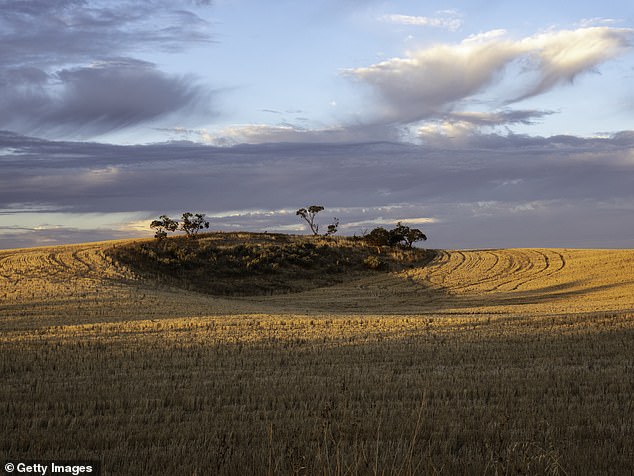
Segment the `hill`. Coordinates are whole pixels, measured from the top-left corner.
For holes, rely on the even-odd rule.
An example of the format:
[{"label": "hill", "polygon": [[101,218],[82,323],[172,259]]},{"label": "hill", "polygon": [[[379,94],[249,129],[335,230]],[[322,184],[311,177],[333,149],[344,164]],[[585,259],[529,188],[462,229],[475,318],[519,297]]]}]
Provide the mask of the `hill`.
[{"label": "hill", "polygon": [[231,296],[268,295],[296,292],[327,286],[362,277],[372,271],[392,271],[423,266],[435,256],[435,251],[416,249],[404,250],[385,247],[368,246],[362,240],[346,237],[322,237],[261,233],[211,233],[199,235],[194,240],[183,236],[165,239],[131,243],[107,250],[107,255],[116,261],[128,266],[139,275],[147,279],[209,294]]},{"label": "hill", "polygon": [[0,452],[8,458],[99,459],[105,474],[607,474],[633,473],[634,413],[631,408],[634,328],[634,251],[543,249],[462,250],[404,253],[368,248],[346,239],[322,242],[310,238],[248,234],[209,234],[198,244],[159,245],[150,239],[0,251]]},{"label": "hill", "polygon": [[[164,248],[154,240],[127,240],[79,245],[0,251],[0,314],[13,313],[12,326],[34,318],[33,325],[53,324],[62,315],[67,322],[88,322],[94,319],[140,319],[235,312],[284,313],[320,312],[397,314],[428,313],[507,313],[570,314],[592,312],[632,311],[634,307],[634,250],[503,249],[499,250],[446,251],[420,250],[412,254],[391,252],[363,246],[349,239],[322,241],[296,236],[240,233],[236,234],[209,234],[194,246],[185,239],[174,239]],[[69,313],[68,308],[76,305],[83,312]],[[0,327],[9,325],[5,318]]]}]

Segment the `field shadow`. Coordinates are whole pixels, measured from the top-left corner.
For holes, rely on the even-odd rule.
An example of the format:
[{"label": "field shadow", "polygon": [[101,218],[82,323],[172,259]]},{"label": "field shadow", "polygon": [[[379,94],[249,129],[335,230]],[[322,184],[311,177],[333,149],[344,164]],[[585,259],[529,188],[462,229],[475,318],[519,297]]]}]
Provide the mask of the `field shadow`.
[{"label": "field shadow", "polygon": [[461,293],[444,286],[413,280],[398,274],[391,273],[380,278],[360,279],[342,284],[301,293],[263,298],[244,298],[251,302],[256,302],[271,312],[324,313],[372,313],[392,315],[407,313],[427,313],[455,311],[469,313],[470,310],[504,308],[506,312],[512,312],[513,307],[534,306],[555,304],[588,302],[595,293],[605,293],[624,285],[634,284],[630,282],[595,285],[586,280],[579,280],[528,290],[511,290],[507,291],[495,290],[477,293]]},{"label": "field shadow", "polygon": [[[574,313],[592,309],[592,299],[601,294],[605,299],[595,309],[604,310],[611,291],[621,286],[632,286],[634,281],[600,284],[590,279],[572,279],[566,282],[542,286],[534,289],[518,289],[464,290],[479,283],[456,283],[455,276],[453,286],[421,279],[415,270],[440,266],[440,273],[451,273],[440,258],[448,255],[441,250],[423,250],[411,256],[391,256],[384,251],[380,254],[343,239],[336,250],[305,238],[248,234],[247,247],[243,235],[227,235],[210,236],[208,247],[189,244],[164,249],[166,256],[194,250],[193,255],[183,255],[193,265],[208,259],[215,260],[217,274],[207,273],[208,266],[202,269],[200,282],[195,283],[171,278],[162,271],[159,280],[153,267],[144,275],[138,272],[132,280],[127,273],[114,276],[91,277],[84,282],[83,267],[77,267],[78,289],[66,286],[63,291],[41,289],[41,279],[56,282],[58,275],[38,276],[33,282],[34,289],[23,292],[13,300],[0,301],[0,328],[57,325],[61,322],[74,324],[179,317],[268,314],[328,315],[471,314],[534,312],[569,309]],[[377,257],[389,269],[368,270],[369,258]],[[4,298],[9,297],[16,283],[9,283],[4,290]],[[242,290],[258,289],[258,295],[243,295]],[[258,273],[252,272],[253,265],[262,267]],[[541,283],[530,275],[532,286]],[[189,279],[191,270],[187,267],[184,271]],[[166,270],[175,264],[168,260]],[[104,261],[104,270],[112,264]]]}]

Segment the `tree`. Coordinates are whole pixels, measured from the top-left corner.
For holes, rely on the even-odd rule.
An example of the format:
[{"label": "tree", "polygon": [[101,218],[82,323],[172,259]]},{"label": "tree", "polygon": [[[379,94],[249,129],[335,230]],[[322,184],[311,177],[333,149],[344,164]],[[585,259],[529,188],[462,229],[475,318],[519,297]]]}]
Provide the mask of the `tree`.
[{"label": "tree", "polygon": [[421,241],[427,241],[427,236],[420,230],[415,228],[411,228],[404,236],[407,247],[410,249],[412,248],[414,242]]},{"label": "tree", "polygon": [[395,228],[388,230],[382,227],[378,227],[374,229],[369,233],[364,236],[364,240],[369,244],[375,246],[386,246],[395,247],[400,245],[410,249],[412,248],[415,242],[427,239],[426,235],[420,230],[415,228],[411,228],[398,222]]},{"label": "tree", "polygon": [[390,246],[390,232],[382,227],[377,227],[363,237],[365,242],[370,245],[375,246]]},{"label": "tree", "polygon": [[209,222],[205,220],[205,214],[193,214],[189,212],[185,212],[182,216],[182,221],[180,224],[180,230],[185,232],[190,239],[196,236],[200,230],[209,228]]},{"label": "tree", "polygon": [[[308,209],[304,208],[297,210],[296,215],[299,216],[306,221],[310,228],[314,236],[319,236],[319,225],[315,221],[315,217],[319,212],[324,210],[324,206],[312,205]],[[322,236],[329,236],[334,234],[338,231],[338,227],[340,223],[339,218],[333,218],[333,222],[327,226],[327,232]]]},{"label": "tree", "polygon": [[155,236],[159,241],[167,236],[167,232],[174,232],[178,227],[178,222],[172,219],[165,215],[161,215],[158,220],[153,220],[150,225],[151,228],[156,230],[155,232]]},{"label": "tree", "polygon": [[315,217],[319,212],[324,210],[324,206],[311,205],[308,209],[304,208],[297,209],[296,215],[304,219],[308,224],[314,236],[318,236],[319,225],[315,223]]},{"label": "tree", "polygon": [[426,236],[421,230],[415,228],[411,228],[398,222],[395,228],[389,232],[390,236],[389,242],[390,246],[402,245],[411,250],[414,242],[428,239]]},{"label": "tree", "polygon": [[334,217],[336,218],[333,218],[333,223],[328,225],[327,232],[323,235],[325,236],[329,236],[334,234],[338,231],[338,227],[340,222],[338,218]]}]

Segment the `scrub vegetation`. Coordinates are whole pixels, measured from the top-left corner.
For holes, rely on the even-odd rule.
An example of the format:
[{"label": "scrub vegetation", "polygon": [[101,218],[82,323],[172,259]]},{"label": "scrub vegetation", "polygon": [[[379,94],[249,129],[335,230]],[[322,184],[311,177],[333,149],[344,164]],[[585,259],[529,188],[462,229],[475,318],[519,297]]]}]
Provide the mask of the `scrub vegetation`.
[{"label": "scrub vegetation", "polygon": [[[103,474],[628,474],[634,470],[634,356],[634,250],[547,250],[425,251],[391,250],[344,238],[330,239],[258,234],[202,234],[197,239],[175,238],[98,243],[49,248],[0,251],[0,453],[8,458],[101,459]],[[253,284],[279,278],[280,290],[263,289]],[[203,278],[194,271],[201,263],[213,278]],[[185,251],[187,257],[170,258],[177,248]],[[296,288],[283,283],[302,281]]]},{"label": "scrub vegetation", "polygon": [[201,236],[195,240],[182,236],[121,246],[111,249],[106,253],[115,261],[127,265],[138,274],[150,279],[209,294],[224,295],[244,295],[276,294],[301,291],[330,285],[359,277],[370,270],[384,270],[420,267],[433,258],[435,251],[416,249],[405,250],[389,246],[368,246],[363,239],[346,238],[293,236],[281,234],[231,233],[215,233]]}]

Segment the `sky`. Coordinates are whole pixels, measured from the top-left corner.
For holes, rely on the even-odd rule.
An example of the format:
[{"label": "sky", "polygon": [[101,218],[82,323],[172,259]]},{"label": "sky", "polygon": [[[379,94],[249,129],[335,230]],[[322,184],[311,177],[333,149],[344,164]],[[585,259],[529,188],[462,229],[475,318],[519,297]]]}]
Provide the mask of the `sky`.
[{"label": "sky", "polygon": [[326,207],[317,217],[324,227],[338,216],[342,235],[358,234],[399,221],[423,230],[429,239],[424,246],[435,248],[558,247],[634,249],[634,3],[624,0],[554,2],[371,0],[260,1],[250,0],[150,0],[142,2],[87,0],[0,0],[0,249],[60,244],[153,235],[148,223],[164,213],[177,219],[183,211],[206,213],[213,229],[308,233],[295,211],[314,203]]}]

